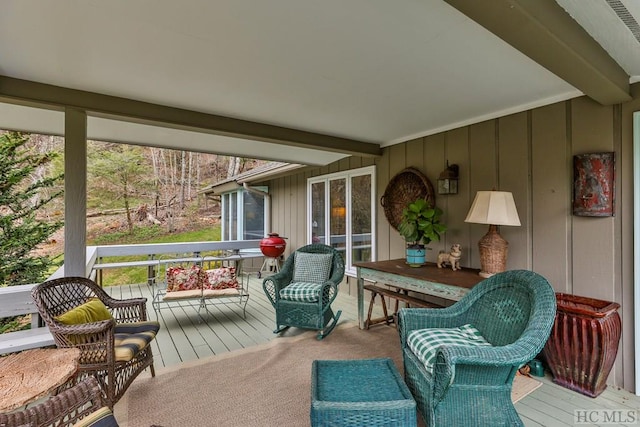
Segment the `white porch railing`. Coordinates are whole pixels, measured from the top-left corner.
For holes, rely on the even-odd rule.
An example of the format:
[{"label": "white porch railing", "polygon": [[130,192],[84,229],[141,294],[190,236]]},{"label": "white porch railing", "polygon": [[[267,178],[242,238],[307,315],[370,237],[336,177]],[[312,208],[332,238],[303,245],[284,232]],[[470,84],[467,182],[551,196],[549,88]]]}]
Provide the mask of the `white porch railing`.
[{"label": "white porch railing", "polygon": [[[241,253],[247,251],[259,251],[260,240],[239,241],[192,242],[122,245],[88,246],[86,250],[86,276],[95,279],[96,268],[105,258],[125,256],[138,256],[145,257],[149,260],[156,259],[163,255],[174,254],[197,256],[203,253],[214,251],[237,251]],[[32,314],[32,321],[31,330],[0,334],[0,354],[45,346],[53,344],[53,339],[46,328],[39,321],[36,308],[31,296],[31,290],[35,284],[0,288],[0,317],[8,317],[27,314]],[[144,262],[136,261],[116,263],[121,267],[134,266],[147,266]],[[64,277],[64,265],[47,279]]]}]

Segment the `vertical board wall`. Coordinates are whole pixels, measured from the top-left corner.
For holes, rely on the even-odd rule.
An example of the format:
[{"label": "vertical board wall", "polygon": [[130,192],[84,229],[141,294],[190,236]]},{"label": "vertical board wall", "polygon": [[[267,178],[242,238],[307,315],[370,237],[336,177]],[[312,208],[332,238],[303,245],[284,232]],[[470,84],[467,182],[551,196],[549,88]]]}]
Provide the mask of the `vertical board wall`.
[{"label": "vertical board wall", "polygon": [[[631,114],[640,109],[640,98],[621,106],[603,106],[583,97],[488,121],[387,147],[380,158],[348,158],[321,168],[309,168],[298,174],[274,180],[268,184],[272,193],[274,231],[288,237],[288,252],[306,243],[306,178],[376,164],[376,196],[378,208],[376,222],[378,260],[404,257],[404,241],[388,223],[378,202],[391,178],[407,167],[415,167],[422,171],[436,187],[437,179],[448,163],[460,165],[459,193],[455,195],[436,195],[436,204],[442,209],[448,230],[442,241],[431,244],[427,255],[428,261],[435,261],[438,251],[458,242],[463,246],[462,266],[480,267],[477,242],[487,231],[488,226],[464,223],[464,219],[477,191],[494,189],[513,192],[522,227],[501,227],[500,232],[509,243],[508,269],[532,269],[546,276],[556,291],[619,302],[623,324],[623,334],[618,357],[608,383],[634,391],[633,282],[632,231],[633,227],[632,196],[632,145]],[[600,218],[573,216],[571,208],[573,173],[573,154],[616,151],[616,216]]]}]

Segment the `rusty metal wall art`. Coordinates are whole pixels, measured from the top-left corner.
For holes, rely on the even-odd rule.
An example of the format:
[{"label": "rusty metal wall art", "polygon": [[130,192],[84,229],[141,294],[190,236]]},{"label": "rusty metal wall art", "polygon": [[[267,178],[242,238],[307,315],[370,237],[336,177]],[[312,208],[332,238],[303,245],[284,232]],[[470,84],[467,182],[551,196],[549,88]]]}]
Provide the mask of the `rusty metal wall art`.
[{"label": "rusty metal wall art", "polygon": [[579,216],[590,216],[599,217],[614,216],[615,212],[615,152],[610,152],[574,155],[573,206],[573,214]]}]

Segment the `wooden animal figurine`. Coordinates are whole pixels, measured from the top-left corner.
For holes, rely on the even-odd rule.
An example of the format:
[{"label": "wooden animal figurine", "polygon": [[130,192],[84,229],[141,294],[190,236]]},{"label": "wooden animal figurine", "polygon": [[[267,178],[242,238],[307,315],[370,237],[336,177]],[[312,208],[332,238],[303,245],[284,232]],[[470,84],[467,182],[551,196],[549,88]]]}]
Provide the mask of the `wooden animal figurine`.
[{"label": "wooden animal figurine", "polygon": [[444,251],[440,251],[437,258],[437,265],[439,269],[446,265],[450,265],[453,271],[460,270],[460,260],[462,253],[460,244],[454,244],[451,246],[451,250],[448,254]]}]

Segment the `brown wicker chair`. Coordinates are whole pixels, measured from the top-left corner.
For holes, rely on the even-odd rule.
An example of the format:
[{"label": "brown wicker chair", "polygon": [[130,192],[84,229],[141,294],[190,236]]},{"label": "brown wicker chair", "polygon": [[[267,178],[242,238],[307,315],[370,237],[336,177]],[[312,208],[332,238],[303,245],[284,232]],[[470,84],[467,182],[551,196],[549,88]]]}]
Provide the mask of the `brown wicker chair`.
[{"label": "brown wicker chair", "polygon": [[[133,351],[130,360],[118,361],[116,357],[117,344],[115,334],[127,326],[131,328],[150,324],[157,329],[157,322],[147,322],[146,298],[120,300],[112,298],[103,289],[90,279],[79,277],[70,277],[47,281],[33,288],[32,295],[40,314],[49,328],[58,347],[75,347],[81,350],[78,374],[80,378],[89,375],[95,376],[106,396],[106,404],[111,408],[122,396],[135,377],[149,366],[153,377],[155,375],[151,345],[146,345]],[[56,317],[87,302],[92,298],[99,298],[111,313],[113,319],[75,325],[66,325],[57,321]]]},{"label": "brown wicker chair", "polygon": [[90,376],[72,387],[40,403],[26,409],[9,413],[0,413],[0,426],[7,427],[16,427],[21,426],[38,427],[51,426],[62,427],[71,426],[81,419],[102,408],[105,404],[100,386],[94,377]]}]

